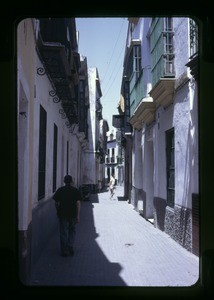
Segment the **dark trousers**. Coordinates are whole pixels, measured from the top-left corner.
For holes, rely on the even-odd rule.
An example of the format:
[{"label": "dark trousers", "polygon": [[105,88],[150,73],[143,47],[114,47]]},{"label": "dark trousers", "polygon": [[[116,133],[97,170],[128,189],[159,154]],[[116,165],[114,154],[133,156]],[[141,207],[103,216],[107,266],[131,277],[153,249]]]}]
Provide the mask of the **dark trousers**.
[{"label": "dark trousers", "polygon": [[60,238],[61,252],[61,253],[65,253],[72,249],[74,244],[76,232],[76,228],[75,227],[76,223],[76,219],[72,218],[67,219],[65,218],[60,218],[59,221]]}]

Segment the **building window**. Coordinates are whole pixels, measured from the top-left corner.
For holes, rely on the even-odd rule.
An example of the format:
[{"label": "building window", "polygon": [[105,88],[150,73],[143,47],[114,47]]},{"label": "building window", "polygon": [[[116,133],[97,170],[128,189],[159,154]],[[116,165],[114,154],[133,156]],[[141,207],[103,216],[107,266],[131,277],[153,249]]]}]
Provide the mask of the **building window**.
[{"label": "building window", "polygon": [[140,41],[138,44],[134,44],[132,47],[132,48],[131,52],[129,56],[128,67],[128,73],[129,79],[135,72],[136,74],[136,78],[138,78],[141,70],[141,46]]},{"label": "building window", "polygon": [[46,165],[46,138],[47,118],[47,113],[41,105],[40,106],[40,111],[39,138],[39,159],[38,178],[38,200],[42,199],[45,195],[45,185]]},{"label": "building window", "polygon": [[151,51],[152,71],[152,81],[153,87],[161,78],[170,77],[175,77],[174,66],[174,58],[173,37],[174,35],[172,18],[153,18],[150,29],[150,47]]},{"label": "building window", "polygon": [[128,66],[128,76],[130,84],[130,92],[132,91],[140,76],[142,68],[141,65],[141,45],[139,41],[135,44],[132,46],[132,49],[129,57]]},{"label": "building window", "polygon": [[174,146],[174,128],[167,131],[166,132],[166,166],[167,186],[167,205],[173,208],[174,208],[175,187],[175,162],[174,155],[175,151]]},{"label": "building window", "polygon": [[57,144],[58,136],[58,129],[55,123],[54,125],[54,137],[53,142],[54,140],[53,147],[53,191],[54,193],[56,189],[57,175],[57,146],[58,142]]},{"label": "building window", "polygon": [[135,45],[133,48],[133,63],[134,71],[136,74],[136,81],[139,76],[141,69],[141,45]]},{"label": "building window", "polygon": [[190,46],[190,59],[191,59],[198,54],[198,27],[196,23],[193,19],[190,19],[189,22],[189,30]]}]

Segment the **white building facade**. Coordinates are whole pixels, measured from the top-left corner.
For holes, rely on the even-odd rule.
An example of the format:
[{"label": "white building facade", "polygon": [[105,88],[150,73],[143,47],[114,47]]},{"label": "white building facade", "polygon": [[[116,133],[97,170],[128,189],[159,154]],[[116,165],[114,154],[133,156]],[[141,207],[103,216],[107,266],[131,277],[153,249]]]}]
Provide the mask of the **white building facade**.
[{"label": "white building facade", "polygon": [[105,174],[106,182],[107,184],[110,180],[111,175],[114,175],[115,179],[117,185],[121,185],[120,186],[124,184],[124,156],[123,149],[121,146],[120,136],[120,132],[118,130],[115,134],[115,132],[109,133],[107,135],[107,150],[106,154],[105,163],[106,168],[105,169]]},{"label": "white building facade", "polygon": [[102,114],[102,108],[101,99],[102,95],[99,76],[97,68],[93,67],[88,68],[88,74],[89,96],[89,101],[90,109],[88,112],[88,147],[84,154],[84,165],[83,184],[86,184],[90,186],[92,192],[97,192],[98,181],[104,182],[105,170],[104,159],[105,155],[106,141],[105,135],[108,130],[108,126],[107,122],[103,119]]},{"label": "white building facade", "polygon": [[188,250],[198,254],[198,233],[199,181],[198,156],[198,109],[197,72],[195,72],[197,64],[197,26],[194,21],[188,18],[129,18],[129,25],[125,61],[124,76],[129,79],[130,124],[132,125],[132,174],[131,203],[145,218],[152,221],[157,228],[164,231]]},{"label": "white building facade", "polygon": [[88,105],[85,101],[81,103],[79,94],[80,88],[79,72],[80,64],[76,34],[75,19],[32,19],[28,18],[20,22],[17,29],[17,124],[18,146],[18,218],[20,279],[27,284],[29,280],[31,266],[35,263],[52,232],[56,230],[57,222],[56,211],[52,197],[57,188],[64,185],[63,179],[66,174],[72,175],[74,184],[77,188],[83,181],[83,162],[82,158],[84,151],[88,148],[87,129],[79,121],[81,117],[80,110],[87,114]]}]

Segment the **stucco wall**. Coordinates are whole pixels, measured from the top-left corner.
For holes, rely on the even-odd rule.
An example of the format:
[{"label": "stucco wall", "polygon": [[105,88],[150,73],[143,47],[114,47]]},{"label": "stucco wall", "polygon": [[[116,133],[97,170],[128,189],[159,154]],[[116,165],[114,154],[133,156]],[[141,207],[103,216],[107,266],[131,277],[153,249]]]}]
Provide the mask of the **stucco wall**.
[{"label": "stucco wall", "polygon": [[[198,194],[198,119],[197,86],[194,78],[192,78],[186,65],[189,60],[189,19],[184,17],[173,18],[174,37],[173,35],[175,59],[174,57],[175,77],[175,88],[173,96],[173,103],[165,108],[161,107],[157,108],[154,123],[149,126],[143,125],[140,140],[138,131],[133,131],[132,170],[132,185],[131,202],[136,207],[143,207],[143,214],[145,218],[154,215],[154,222],[155,226],[165,231],[173,237],[179,243],[189,250],[191,250],[192,244],[191,238],[192,234],[192,193]],[[167,198],[166,150],[166,131],[174,127],[175,139],[175,203],[174,208],[168,207],[166,202]],[[129,31],[128,43],[130,44],[131,37],[134,39],[141,39],[142,43],[142,60],[144,87],[148,93],[151,81],[149,76],[150,68],[150,59],[149,38],[146,34],[150,20],[140,18],[132,33]],[[141,144],[141,152],[139,149],[139,140]]]},{"label": "stucco wall", "polygon": [[[57,176],[56,189],[63,184],[63,179],[68,167],[69,172],[74,178],[77,185],[80,180],[79,167],[81,147],[75,134],[71,134],[72,129],[68,128],[65,123],[68,119],[63,119],[60,113],[61,103],[54,103],[52,98],[49,93],[53,87],[46,73],[42,76],[37,73],[38,68],[43,67],[42,63],[36,51],[36,44],[33,25],[35,22],[31,19],[25,19],[18,25],[18,74],[17,79],[18,85],[18,103],[17,107],[18,119],[18,138],[19,154],[18,159],[19,173],[18,186],[19,192],[18,196],[19,206],[18,205],[20,240],[20,263],[27,261],[35,262],[52,232],[56,229],[57,223],[56,213],[54,203],[52,199],[53,192],[53,154],[54,132],[54,123],[58,129],[57,152]],[[39,131],[40,105],[44,108],[47,113],[46,154],[46,172],[45,195],[43,199],[38,200],[38,173],[39,151]],[[68,165],[67,167],[67,145],[69,145],[68,154]]]},{"label": "stucco wall", "polygon": [[[18,92],[17,90],[18,100],[17,106],[18,136],[18,157],[19,161],[18,168],[18,182],[19,186],[18,193],[19,204],[18,221],[19,230],[27,230],[28,226],[31,221],[31,199],[33,184],[33,177],[32,173],[33,167],[33,162],[32,155],[34,151],[33,137],[32,132],[34,124],[34,93],[35,71],[36,62],[34,34],[33,33],[32,20],[30,19],[25,19],[18,24],[17,33],[19,37],[17,44],[17,52],[18,56],[17,69],[18,73],[17,80],[17,84]],[[27,55],[32,52],[32,55]]]},{"label": "stucco wall", "polygon": [[133,141],[134,139],[132,152],[133,162],[133,178],[132,180],[133,186],[137,188],[138,189],[142,189],[143,182],[142,173],[143,168],[142,163],[142,149],[141,144],[142,132],[140,131],[135,130],[134,132]]},{"label": "stucco wall", "polygon": [[[53,169],[53,145],[54,123],[55,123],[58,129],[57,162],[57,188],[63,184],[62,180],[66,172],[67,143],[68,141],[71,148],[73,138],[69,132],[69,128],[65,126],[66,119],[63,119],[59,111],[62,107],[60,102],[55,104],[52,97],[48,94],[53,88],[47,76],[48,75],[39,76],[41,75],[36,75],[35,86],[36,92],[36,96],[34,100],[34,130],[33,134],[34,138],[34,168],[33,172],[34,174],[33,205],[36,206],[38,201],[38,169],[39,147],[39,125],[40,105],[44,108],[47,113],[47,124],[46,147],[46,181],[45,198],[51,197],[53,193],[52,189]],[[42,67],[41,61],[37,55],[37,64],[35,68]]]},{"label": "stucco wall", "polygon": [[187,83],[185,86],[176,93],[174,101],[174,112],[173,121],[175,129],[175,191],[176,189],[175,198],[175,203],[181,206],[187,207],[191,207],[191,196],[190,192],[191,190],[190,179],[191,163],[191,159],[190,146],[191,142],[189,134],[190,126],[190,118],[189,95],[189,91]]},{"label": "stucco wall", "polygon": [[189,19],[184,17],[181,17],[177,18],[173,18],[174,38],[173,37],[174,45],[174,49],[175,57],[174,62],[175,66],[176,78],[177,78],[186,71],[187,67],[185,66],[189,60],[189,33],[188,29],[189,23]]},{"label": "stucco wall", "polygon": [[165,132],[171,128],[173,127],[173,106],[171,106],[166,109],[161,108],[159,108],[156,113],[156,123],[154,133],[154,166],[155,164],[154,173],[154,196],[159,198],[166,199],[166,160],[165,137]]}]

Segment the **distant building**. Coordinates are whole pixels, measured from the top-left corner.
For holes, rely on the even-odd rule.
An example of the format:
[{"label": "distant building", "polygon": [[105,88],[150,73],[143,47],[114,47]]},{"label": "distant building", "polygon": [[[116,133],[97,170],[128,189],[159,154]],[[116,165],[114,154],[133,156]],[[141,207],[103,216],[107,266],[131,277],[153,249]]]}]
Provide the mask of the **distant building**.
[{"label": "distant building", "polygon": [[105,175],[107,183],[109,182],[111,174],[115,176],[116,184],[119,185],[123,185],[124,183],[124,155],[123,150],[120,143],[120,132],[118,131],[115,135],[112,131],[112,133],[108,134],[107,145],[107,152],[105,160],[106,171],[106,175]]},{"label": "distant building", "polygon": [[99,181],[103,182],[105,174],[104,161],[106,145],[106,141],[105,136],[108,129],[108,125],[107,121],[103,120],[102,113],[102,107],[101,100],[102,94],[101,90],[100,81],[97,68],[88,68],[89,99],[90,110],[88,112],[88,149],[84,153],[84,165],[83,184],[87,184],[91,187],[91,191],[96,192],[97,188],[98,182]]}]

